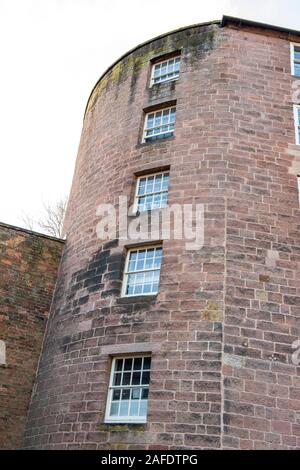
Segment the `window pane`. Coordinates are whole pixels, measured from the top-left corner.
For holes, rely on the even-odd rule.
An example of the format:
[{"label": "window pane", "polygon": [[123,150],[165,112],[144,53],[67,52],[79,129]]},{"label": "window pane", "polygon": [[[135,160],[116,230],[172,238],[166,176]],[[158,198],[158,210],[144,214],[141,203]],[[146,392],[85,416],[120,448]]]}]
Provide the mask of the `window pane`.
[{"label": "window pane", "polygon": [[141,400],[140,405],[139,417],[140,416],[146,416],[147,412],[147,401],[145,400]]},{"label": "window pane", "polygon": [[126,295],[133,295],[134,293],[134,287],[132,286],[128,286],[126,291]]},{"label": "window pane", "polygon": [[137,258],[137,251],[131,251],[130,254],[130,260],[136,260]]},{"label": "window pane", "polygon": [[152,127],[154,118],[155,117],[154,113],[149,113],[147,117],[148,118],[147,123],[148,121],[148,127]]},{"label": "window pane", "polygon": [[170,122],[175,122],[176,114],[176,109],[174,108],[172,108],[170,114]]},{"label": "window pane", "polygon": [[168,66],[167,62],[163,62],[161,65],[161,75],[163,75],[167,73],[167,64]]},{"label": "window pane", "polygon": [[111,405],[110,412],[110,416],[116,416],[118,415],[119,403],[112,403]]},{"label": "window pane", "polygon": [[175,70],[179,75],[180,65],[180,58],[177,58],[175,62]]},{"label": "window pane", "polygon": [[123,389],[122,392],[122,400],[128,400],[130,397],[130,389]]},{"label": "window pane", "polygon": [[139,181],[139,183],[138,194],[141,195],[145,193],[147,179],[145,178],[141,178]]},{"label": "window pane", "polygon": [[296,60],[300,60],[300,48],[298,47],[294,47],[294,59]]},{"label": "window pane", "polygon": [[138,385],[140,384],[140,380],[141,376],[140,372],[134,372],[132,378],[132,385]]},{"label": "window pane", "polygon": [[140,393],[141,389],[139,388],[136,388],[132,389],[132,399],[135,400],[140,398]]},{"label": "window pane", "polygon": [[144,282],[147,283],[152,283],[154,272],[152,271],[148,271],[150,272],[146,272],[144,276],[145,276]]},{"label": "window pane", "polygon": [[136,266],[136,270],[142,270],[144,269],[145,259],[141,260],[138,260]]},{"label": "window pane", "polygon": [[142,358],[140,357],[136,358],[134,360],[134,370],[140,370],[142,366]]},{"label": "window pane", "polygon": [[124,369],[125,370],[127,371],[132,369],[132,360],[133,362],[132,358],[127,358],[126,360],[125,358]]},{"label": "window pane", "polygon": [[151,358],[149,355],[148,357],[144,357],[143,367],[144,371],[146,368],[146,370],[150,370],[151,362]]},{"label": "window pane", "polygon": [[142,377],[142,382],[143,386],[145,384],[149,384],[150,376],[150,372],[143,372]]},{"label": "window pane", "polygon": [[115,400],[120,400],[121,392],[121,390],[120,389],[117,389],[113,390],[113,395],[112,400],[117,401]]},{"label": "window pane", "polygon": [[135,271],[136,267],[136,262],[134,261],[130,261],[128,267],[128,271]]},{"label": "window pane", "polygon": [[152,257],[147,257],[145,265],[145,269],[149,269],[153,267],[154,258]]},{"label": "window pane", "polygon": [[122,385],[129,385],[130,383],[130,378],[131,374],[129,373],[124,373],[122,379]]},{"label": "window pane", "polygon": [[139,402],[137,401],[131,401],[130,408],[130,414],[131,418],[133,416],[138,416],[139,406]]},{"label": "window pane", "polygon": [[117,386],[120,385],[121,381],[121,373],[116,373],[114,377],[114,380],[113,385]]},{"label": "window pane", "polygon": [[161,72],[160,71],[160,65],[161,64],[155,66],[154,74],[154,77],[156,77],[160,76]]},{"label": "window pane", "polygon": [[155,294],[158,292],[159,288],[159,284],[157,283],[153,283],[152,286],[152,293]]},{"label": "window pane", "polygon": [[129,407],[129,401],[122,401],[120,405],[120,410],[119,415],[122,416],[126,416],[128,415]]},{"label": "window pane", "polygon": [[143,293],[145,294],[152,293],[152,284],[144,284],[143,289]]},{"label": "window pane", "polygon": [[137,295],[142,294],[143,292],[143,288],[142,284],[136,284],[134,290],[134,294]]},{"label": "window pane", "polygon": [[140,249],[142,250],[139,250],[137,254],[138,258],[138,260],[142,260],[145,259],[146,255],[146,250],[144,249]]}]

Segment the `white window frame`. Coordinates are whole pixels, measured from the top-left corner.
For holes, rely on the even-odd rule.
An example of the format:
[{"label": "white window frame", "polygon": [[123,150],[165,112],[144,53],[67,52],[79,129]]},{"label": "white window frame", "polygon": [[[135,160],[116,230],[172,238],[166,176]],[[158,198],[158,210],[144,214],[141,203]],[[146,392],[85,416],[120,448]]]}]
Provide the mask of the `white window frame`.
[{"label": "white window frame", "polygon": [[[145,416],[134,416],[118,417],[120,416],[112,417],[109,415],[110,411],[113,393],[114,389],[135,388],[146,388],[150,389],[150,382],[147,386],[145,385],[126,385],[114,386],[113,383],[114,374],[116,362],[118,359],[122,359],[131,358],[133,359],[141,357],[142,358],[150,357],[151,359],[151,354],[147,353],[138,353],[136,354],[129,354],[119,355],[112,358],[110,374],[109,384],[106,403],[105,420],[104,418],[105,423],[143,423],[147,422],[147,412]],[[149,396],[147,399],[147,409],[148,407]],[[151,363],[149,371],[151,377]],[[140,370],[143,371],[144,369]]]},{"label": "white window frame", "polygon": [[[170,170],[162,170],[164,171],[160,171],[147,174],[144,174],[137,177],[136,182],[135,194],[133,208],[133,212],[136,214],[138,211],[138,202],[140,197],[138,193],[140,181],[143,178],[147,178],[153,176],[168,174],[170,175]],[[169,196],[169,185],[167,189],[168,190],[163,190],[158,192],[148,193],[149,195],[156,194],[160,194],[164,192],[166,192]],[[162,208],[154,208],[150,210],[160,209],[164,209]],[[146,211],[141,211],[144,212],[148,212]]]},{"label": "white window frame", "polygon": [[[165,82],[175,81],[179,79],[181,63],[181,56],[182,55],[178,54],[177,55],[170,57],[167,59],[163,59],[152,63],[151,76],[150,83],[150,87],[152,87],[161,83],[167,83]],[[179,66],[179,70],[178,75],[170,78],[163,79],[158,82],[155,83],[154,79],[155,79],[154,75],[155,69],[156,66],[165,62],[169,62],[171,60],[175,60],[179,58],[180,59]],[[158,76],[163,78],[163,75]],[[165,74],[168,75],[168,74],[169,73]]]},{"label": "white window frame", "polygon": [[300,145],[299,131],[300,127],[300,119],[298,111],[300,109],[300,105],[295,105],[293,106],[294,110],[294,114],[295,132],[295,139],[296,145]]},{"label": "white window frame", "polygon": [[163,248],[162,242],[150,245],[141,245],[133,247],[128,248],[126,255],[125,267],[124,270],[122,284],[122,297],[128,297],[149,296],[153,296],[158,294],[160,286],[160,278],[159,281],[158,292],[141,293],[137,294],[126,294],[127,283],[128,275],[141,272],[157,271],[161,272],[162,261],[159,268],[154,268],[141,270],[129,272],[128,269],[130,253],[134,251],[140,251],[149,249],[154,248]]},{"label": "white window frame", "polygon": [[296,47],[300,48],[300,43],[290,43],[290,48],[291,66],[291,74],[296,77],[300,79],[300,76],[296,75],[295,74],[295,58],[294,60],[295,47]]},{"label": "white window frame", "polygon": [[0,340],[0,365],[6,365],[6,344],[4,340]]},{"label": "white window frame", "polygon": [[[146,132],[151,128],[147,128],[148,115],[158,113],[156,112],[161,112],[169,110],[175,109],[175,114],[174,129],[168,132],[172,134],[170,137],[174,135],[175,131],[176,113],[177,115],[176,105],[171,105],[173,106],[159,108],[154,110],[155,111],[150,111],[146,113],[145,114],[144,120],[143,137],[142,143],[155,142],[161,139],[155,139],[145,140],[147,139]],[[165,132],[161,132],[157,134],[155,135],[157,136],[165,134],[167,133]],[[156,127],[162,127],[163,125],[159,126]],[[147,136],[150,138],[151,136]],[[154,136],[152,136],[152,137],[156,137]]]}]

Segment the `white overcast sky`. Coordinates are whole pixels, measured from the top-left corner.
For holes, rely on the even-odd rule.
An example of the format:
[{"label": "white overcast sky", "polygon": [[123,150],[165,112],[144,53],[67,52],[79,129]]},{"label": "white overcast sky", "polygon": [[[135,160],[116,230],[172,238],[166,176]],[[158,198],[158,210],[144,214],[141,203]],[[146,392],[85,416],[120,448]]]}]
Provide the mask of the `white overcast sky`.
[{"label": "white overcast sky", "polygon": [[157,35],[187,25],[221,18],[223,14],[240,17],[300,30],[300,0],[0,0],[0,147],[1,169],[0,188],[0,221],[23,226],[22,214],[26,213],[38,218],[42,212],[43,202],[53,202],[69,193],[80,136],[84,111],[87,99],[93,86],[105,69],[121,55],[132,47]]}]

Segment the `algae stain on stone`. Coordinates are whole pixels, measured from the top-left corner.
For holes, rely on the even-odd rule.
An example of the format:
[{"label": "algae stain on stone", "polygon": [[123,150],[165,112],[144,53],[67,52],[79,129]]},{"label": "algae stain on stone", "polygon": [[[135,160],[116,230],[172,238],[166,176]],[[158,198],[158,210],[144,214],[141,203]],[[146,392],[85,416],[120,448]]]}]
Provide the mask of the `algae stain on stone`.
[{"label": "algae stain on stone", "polygon": [[213,48],[215,31],[212,29],[208,31],[196,31],[190,32],[182,31],[177,34],[164,38],[156,40],[157,45],[153,47],[153,44],[142,46],[139,50],[132,53],[115,64],[97,83],[90,97],[87,108],[86,113],[93,109],[101,93],[108,87],[110,83],[116,83],[118,86],[122,81],[130,72],[133,74],[131,84],[130,101],[133,101],[134,89],[139,73],[144,66],[149,65],[150,60],[164,54],[168,54],[177,50],[184,50],[187,55],[187,59],[192,64],[198,60],[200,55],[208,51]]},{"label": "algae stain on stone", "polygon": [[205,309],[201,314],[201,318],[202,320],[211,321],[218,321],[218,322],[223,320],[223,316],[222,311],[217,301],[209,301]]},{"label": "algae stain on stone", "polygon": [[137,54],[133,54],[122,60],[113,66],[113,67],[96,85],[89,100],[88,106],[86,112],[89,112],[95,105],[100,95],[107,87],[111,83],[115,83],[120,84],[124,77],[125,78],[129,71],[132,71],[133,73],[132,85],[135,86],[139,73],[143,66],[147,64],[152,57],[161,54],[165,52],[165,47],[152,49],[148,48],[146,52]]}]

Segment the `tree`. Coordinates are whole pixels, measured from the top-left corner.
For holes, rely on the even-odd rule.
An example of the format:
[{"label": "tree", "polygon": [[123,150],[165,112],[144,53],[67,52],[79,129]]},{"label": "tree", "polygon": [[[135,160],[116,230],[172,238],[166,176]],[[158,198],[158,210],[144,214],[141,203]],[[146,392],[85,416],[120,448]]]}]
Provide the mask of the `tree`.
[{"label": "tree", "polygon": [[67,197],[65,197],[60,199],[54,203],[43,203],[43,215],[38,219],[34,219],[30,214],[24,214],[22,217],[22,221],[26,228],[30,230],[39,230],[51,236],[61,238],[63,235],[63,223],[67,205]]}]

